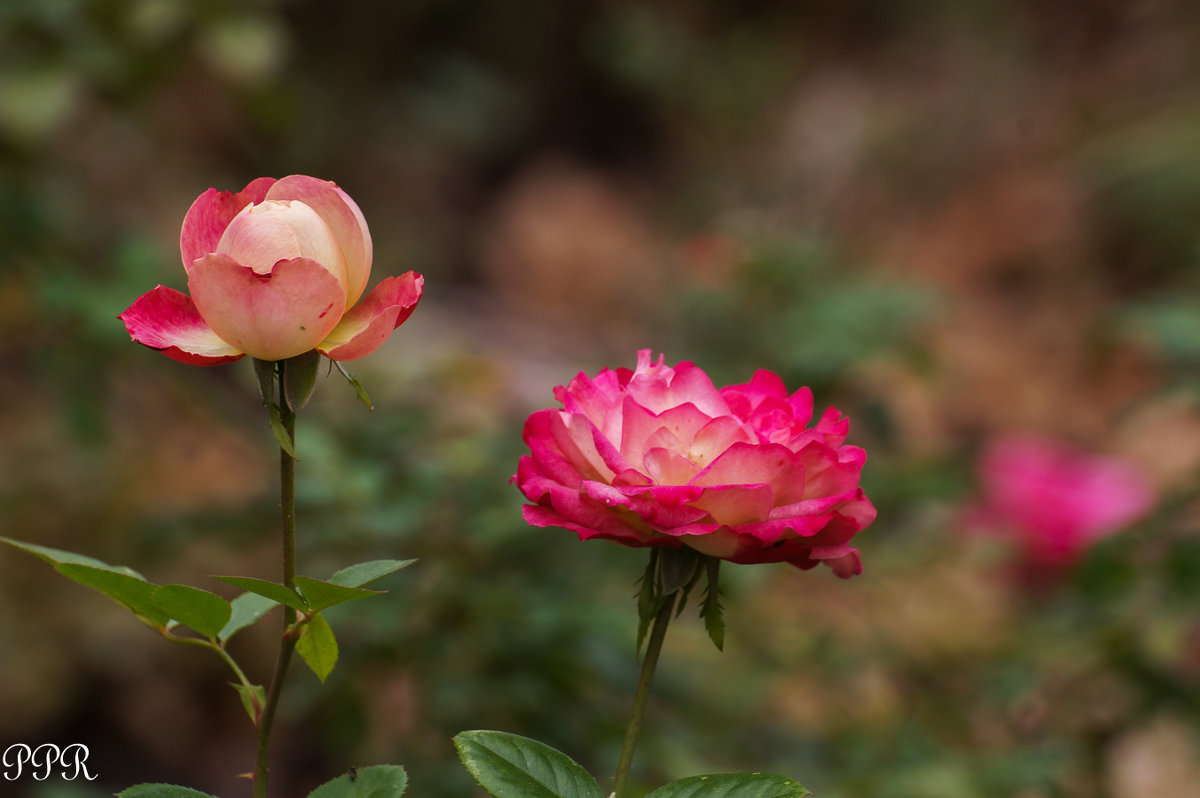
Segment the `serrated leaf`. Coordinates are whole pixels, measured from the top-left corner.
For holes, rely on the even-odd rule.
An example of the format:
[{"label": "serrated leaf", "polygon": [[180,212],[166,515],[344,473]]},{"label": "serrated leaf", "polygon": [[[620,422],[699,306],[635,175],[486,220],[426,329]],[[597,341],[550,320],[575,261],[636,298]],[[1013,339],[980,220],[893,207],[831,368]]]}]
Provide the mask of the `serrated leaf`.
[{"label": "serrated leaf", "polygon": [[297,576],[295,580],[295,584],[302,595],[308,607],[308,611],[317,612],[342,603],[375,595],[385,592],[354,587],[349,587],[307,577]]},{"label": "serrated leaf", "polygon": [[358,379],[348,372],[342,364],[338,361],[332,361],[338,370],[354,389],[359,400],[366,406],[368,410],[373,410],[373,404],[365,389]]},{"label": "serrated leaf", "polygon": [[247,592],[238,596],[230,602],[231,614],[227,622],[217,635],[219,643],[224,644],[237,632],[255,622],[280,603],[272,599],[252,592]]},{"label": "serrated leaf", "polygon": [[315,388],[321,354],[314,349],[306,353],[289,358],[282,362],[282,382],[285,400],[292,412],[299,412],[307,403]]},{"label": "serrated leaf", "polygon": [[279,406],[273,402],[268,405],[269,417],[269,424],[274,435],[282,450],[288,454],[292,459],[297,459],[292,438],[283,423]]},{"label": "serrated leaf", "polygon": [[701,616],[704,622],[707,633],[717,649],[723,651],[725,627],[723,616],[724,609],[720,601],[721,592],[719,586],[719,569],[721,560],[717,558],[708,558],[707,567],[707,586],[701,607]]},{"label": "serrated leaf", "polygon": [[676,780],[653,791],[645,798],[805,798],[813,794],[793,779],[773,774],[755,773],[734,773],[696,776]]},{"label": "serrated leaf", "polygon": [[129,788],[117,794],[115,798],[216,798],[215,796],[192,789],[176,785],[162,784],[140,784]]},{"label": "serrated leaf", "polygon": [[232,610],[229,602],[214,593],[182,584],[168,584],[156,588],[150,597],[151,603],[170,618],[189,627],[205,637],[215,638],[230,618]]},{"label": "serrated leaf", "polygon": [[73,581],[96,590],[108,596],[136,614],[145,618],[158,626],[163,626],[169,621],[169,616],[153,604],[151,597],[157,585],[127,574],[93,566],[65,562],[55,565],[56,570]]},{"label": "serrated leaf", "polygon": [[240,588],[244,590],[267,598],[301,612],[307,611],[308,607],[302,597],[295,591],[281,584],[251,577],[229,576],[215,576],[214,578]]},{"label": "serrated leaf", "polygon": [[311,616],[305,625],[306,633],[297,641],[296,652],[323,683],[334,667],[338,658],[338,648],[332,629],[322,615],[318,613]]},{"label": "serrated leaf", "polygon": [[407,777],[403,767],[390,765],[377,765],[368,767],[354,768],[349,772],[319,786],[309,794],[306,798],[399,798],[404,792],[407,786]]},{"label": "serrated leaf", "polygon": [[35,556],[53,565],[64,563],[83,565],[124,574],[145,581],[141,574],[129,567],[112,565],[88,556],[63,550],[40,546],[0,536],[0,542],[4,542]]},{"label": "serrated leaf", "polygon": [[259,685],[252,685],[248,687],[239,683],[229,683],[237,692],[244,708],[253,724],[257,725],[259,721],[259,710],[266,704],[266,694],[264,688]]},{"label": "serrated leaf", "polygon": [[355,588],[364,586],[410,565],[417,561],[413,559],[399,560],[389,559],[382,559],[358,563],[341,569],[332,575],[327,581],[332,584]]},{"label": "serrated leaf", "polygon": [[582,767],[564,754],[538,741],[517,735],[495,731],[463,731],[453,738],[462,764],[483,788],[495,798],[605,798],[596,782]]}]

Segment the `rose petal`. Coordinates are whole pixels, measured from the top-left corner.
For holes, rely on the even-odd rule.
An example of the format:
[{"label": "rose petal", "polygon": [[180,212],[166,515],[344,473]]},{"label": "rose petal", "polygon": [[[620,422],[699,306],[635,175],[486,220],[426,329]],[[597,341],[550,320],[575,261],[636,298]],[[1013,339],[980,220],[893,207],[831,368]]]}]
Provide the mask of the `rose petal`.
[{"label": "rose petal", "polygon": [[319,263],[305,259],[280,261],[269,274],[260,274],[224,255],[208,254],[195,261],[189,279],[190,292],[199,312],[219,336],[240,350],[259,359],[273,361],[295,356],[315,348],[338,322],[342,307],[343,290],[338,279]]},{"label": "rose petal", "polygon": [[302,175],[292,175],[282,178],[270,187],[265,199],[298,200],[313,208],[330,227],[343,252],[347,269],[347,289],[346,308],[351,307],[363,293],[369,279],[373,255],[373,245],[364,216],[355,201],[333,182]]},{"label": "rose petal", "polygon": [[231,221],[249,204],[261,202],[272,185],[277,181],[273,178],[263,177],[251,181],[241,192],[220,191],[212,187],[199,196],[192,204],[186,214],[182,226],[180,240],[181,257],[186,271],[190,272],[194,261],[204,255],[216,251],[218,242]]},{"label": "rose petal", "polygon": [[337,278],[345,290],[347,269],[342,251],[332,231],[316,210],[299,201],[267,201],[246,207],[230,222],[217,245],[216,252],[225,255],[260,274],[269,274],[279,261],[305,258],[321,264]]},{"label": "rose petal", "polygon": [[389,277],[380,282],[363,301],[351,308],[318,347],[319,351],[334,360],[354,360],[372,353],[387,340],[393,330],[410,317],[422,294],[424,277],[411,271],[397,277]]},{"label": "rose petal", "polygon": [[118,317],[123,321],[133,340],[161,352],[172,359],[195,365],[215,365],[233,361],[245,356],[243,353],[220,338],[198,312],[191,298],[179,291],[160,285],[140,297]]},{"label": "rose petal", "polygon": [[798,454],[779,444],[755,444],[739,442],[733,444],[696,477],[691,484],[700,485],[740,485],[767,484],[771,486],[777,504],[788,504],[804,499],[807,477],[805,460]]}]

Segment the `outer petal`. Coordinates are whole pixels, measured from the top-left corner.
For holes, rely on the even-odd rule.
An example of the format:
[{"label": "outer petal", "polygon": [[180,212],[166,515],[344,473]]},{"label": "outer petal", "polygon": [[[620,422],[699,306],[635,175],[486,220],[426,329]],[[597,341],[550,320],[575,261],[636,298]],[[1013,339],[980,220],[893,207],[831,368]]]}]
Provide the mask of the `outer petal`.
[{"label": "outer petal", "polygon": [[343,289],[337,278],[320,264],[303,258],[278,262],[270,274],[259,274],[224,255],[208,254],[195,261],[189,279],[190,292],[199,312],[218,335],[245,353],[264,360],[279,360],[301,354],[315,348],[338,322],[342,308]]},{"label": "outer petal", "polygon": [[274,178],[262,177],[251,182],[241,191],[237,193],[210,188],[196,199],[187,211],[182,226],[180,242],[181,256],[186,271],[190,272],[195,260],[206,254],[216,251],[219,240],[232,219],[249,204],[261,202],[272,185],[276,182]]},{"label": "outer petal", "polygon": [[373,245],[364,216],[355,201],[333,182],[302,175],[293,175],[282,178],[269,188],[266,199],[299,200],[314,209],[330,227],[342,248],[348,271],[346,308],[350,308],[361,296],[368,282],[373,258]]},{"label": "outer petal", "polygon": [[243,357],[243,353],[220,338],[200,315],[190,297],[183,293],[160,285],[140,297],[118,317],[123,321],[133,340],[160,351],[172,359],[195,365],[215,365],[233,361]]},{"label": "outer petal", "polygon": [[423,292],[423,276],[410,271],[404,275],[386,278],[359,304],[350,309],[317,348],[322,353],[334,360],[353,360],[370,354],[383,344],[393,330],[409,318]]}]

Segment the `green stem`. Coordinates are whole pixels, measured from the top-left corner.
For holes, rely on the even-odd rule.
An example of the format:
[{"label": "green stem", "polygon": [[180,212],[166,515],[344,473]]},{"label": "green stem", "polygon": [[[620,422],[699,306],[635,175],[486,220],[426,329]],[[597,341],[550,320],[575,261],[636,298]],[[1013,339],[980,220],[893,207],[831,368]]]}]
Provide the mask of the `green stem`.
[{"label": "green stem", "polygon": [[[297,642],[292,630],[296,620],[296,611],[285,606],[280,645],[274,673],[267,693],[266,702],[259,718],[254,777],[254,798],[267,798],[269,769],[270,737],[284,681]],[[295,561],[295,460],[281,447],[280,456],[283,583],[290,588],[294,587],[296,566]],[[282,424],[289,438],[294,441],[296,414],[288,406],[281,379],[278,396]]]},{"label": "green stem", "polygon": [[663,603],[653,621],[642,665],[629,720],[623,742],[614,785],[614,798],[623,798],[636,744],[641,728],[652,682],[665,637],[666,631],[676,606],[678,593],[672,593],[663,597]]},{"label": "green stem", "polygon": [[214,640],[207,640],[199,638],[178,636],[165,629],[159,629],[162,636],[172,642],[184,645],[191,645],[205,648],[214,652],[233,670],[241,685],[248,691],[252,689],[252,685],[236,662],[220,644]]}]

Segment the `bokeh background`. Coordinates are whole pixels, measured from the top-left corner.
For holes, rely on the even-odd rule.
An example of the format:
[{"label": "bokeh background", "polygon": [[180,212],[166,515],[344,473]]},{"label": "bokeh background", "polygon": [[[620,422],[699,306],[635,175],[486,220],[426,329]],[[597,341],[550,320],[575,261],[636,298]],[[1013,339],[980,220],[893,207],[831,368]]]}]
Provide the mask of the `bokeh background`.
[{"label": "bokeh background", "polygon": [[[568,752],[608,784],[636,677],[634,592],[646,553],[523,525],[513,487],[522,420],[578,371],[633,364],[638,347],[697,362],[723,385],[768,367],[851,416],[851,440],[870,451],[864,481],[880,519],[858,538],[867,571],[850,582],[781,565],[723,568],[729,638],[719,654],[690,610],[671,628],[634,773],[645,788],[705,770],[771,770],[795,777],[824,798],[1186,798],[1200,793],[1200,558],[1195,481],[1200,448],[1200,7],[1190,0],[633,2],[5,0],[0,18],[0,534],[133,565],[151,578],[223,590],[210,573],[275,574],[276,451],[247,365],[190,368],[132,344],[115,315],[155,283],[185,287],[176,241],[183,212],[207,186],[236,189],[260,175],[310,174],[335,180],[359,201],[375,236],[375,277],[417,269],[428,285],[415,316],[373,357],[351,364],[376,401],[369,413],[336,373],[322,382],[299,430],[301,571],[318,576],[371,556],[421,558],[386,583],[388,595],[331,612],[343,658],[324,688],[298,665],[277,733],[276,794],[296,796],[354,764],[404,763],[416,796],[472,795],[449,738],[464,728],[494,728],[534,736]],[[7,547],[0,554],[0,742],[87,743],[99,782],[5,783],[5,796],[95,798],[140,781],[173,781],[225,796],[247,795],[253,735],[219,661],[166,643],[110,602]],[[1016,580],[1004,542],[971,533],[965,520],[979,493],[975,458],[987,440],[1012,430],[1042,435],[1136,462],[1161,497],[1155,512],[1097,546],[1049,585]],[[234,640],[253,678],[269,679],[275,618]]]}]

